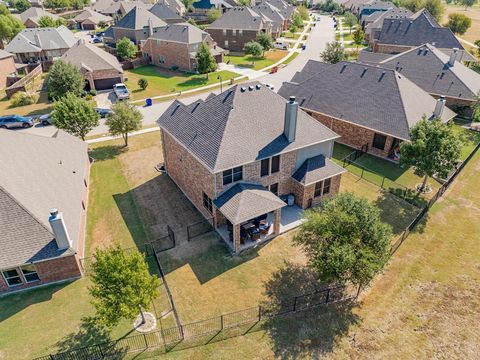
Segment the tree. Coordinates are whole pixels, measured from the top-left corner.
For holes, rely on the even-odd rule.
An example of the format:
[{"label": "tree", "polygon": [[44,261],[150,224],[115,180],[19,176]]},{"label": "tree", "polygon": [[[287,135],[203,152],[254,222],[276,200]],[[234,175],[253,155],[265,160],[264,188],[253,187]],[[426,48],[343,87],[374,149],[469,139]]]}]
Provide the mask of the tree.
[{"label": "tree", "polygon": [[54,103],[52,115],[52,122],[57,128],[62,129],[71,134],[85,140],[85,136],[94,128],[99,125],[99,116],[92,104],[70,92]]},{"label": "tree", "polygon": [[82,93],[85,85],[85,81],[79,69],[74,65],[58,59],[51,67],[48,75],[47,84],[48,95],[50,99],[57,99],[63,97],[66,93],[71,93],[79,97]]},{"label": "tree", "polygon": [[471,106],[472,110],[472,121],[475,122],[480,122],[480,90],[475,96],[475,101],[473,102]]},{"label": "tree", "polygon": [[301,5],[297,7],[297,11],[300,16],[302,20],[306,21],[310,19],[309,12],[307,8],[305,6]]},{"label": "tree", "polygon": [[365,34],[361,27],[357,25],[357,26],[354,32],[353,33],[352,37],[354,44],[358,45],[356,46],[357,50],[360,45],[362,45],[365,39]]},{"label": "tree", "polygon": [[321,58],[324,62],[333,64],[346,60],[346,55],[343,47],[341,43],[337,41],[336,41],[325,44],[327,45],[325,49],[320,55]]},{"label": "tree", "polygon": [[464,6],[465,10],[469,7],[471,7],[477,3],[479,1],[477,0],[458,0],[458,2],[457,3],[462,6]]},{"label": "tree", "polygon": [[292,23],[291,25],[290,23],[289,30],[292,35],[293,38],[294,33],[298,31],[298,27],[294,24]]},{"label": "tree", "polygon": [[263,53],[263,48],[259,43],[254,41],[250,41],[245,44],[243,49],[246,55],[251,55],[252,57],[252,64],[254,64],[255,58],[256,58],[260,57]]},{"label": "tree", "polygon": [[292,20],[292,24],[296,26],[298,28],[303,28],[304,26],[302,18],[297,12],[296,15],[295,13]]},{"label": "tree", "polygon": [[457,13],[453,13],[448,15],[449,20],[446,26],[452,30],[452,32],[457,33],[455,34],[463,35],[470,27],[472,23],[472,20],[468,17],[462,14]]},{"label": "tree", "polygon": [[43,28],[50,27],[56,27],[56,22],[51,16],[45,15],[43,16],[41,16],[38,22],[39,27]]},{"label": "tree", "polygon": [[221,13],[218,9],[214,8],[208,10],[207,15],[208,20],[211,24],[213,22],[221,17]]},{"label": "tree", "polygon": [[3,48],[4,43],[11,40],[24,28],[24,24],[18,19],[10,14],[5,15],[0,15],[0,48]]},{"label": "tree", "polygon": [[148,87],[148,83],[147,79],[143,78],[140,78],[138,81],[138,86],[142,89],[140,90],[144,90]]},{"label": "tree", "polygon": [[300,230],[294,238],[294,242],[305,250],[309,267],[316,271],[321,282],[330,283],[345,283],[350,282],[356,285],[365,286],[378,273],[382,270],[389,257],[392,232],[391,227],[380,220],[380,212],[378,208],[367,200],[347,192],[325,199],[319,207],[305,212],[306,221],[300,226]]},{"label": "tree", "polygon": [[443,5],[440,0],[425,0],[424,6],[426,10],[428,10],[431,15],[438,21],[441,21],[445,9]]},{"label": "tree", "polygon": [[238,6],[247,7],[251,5],[251,0],[238,0]]},{"label": "tree", "polygon": [[216,61],[211,52],[207,44],[202,43],[196,55],[197,69],[200,74],[207,74],[207,80],[209,73],[214,71],[217,69],[217,65]]},{"label": "tree", "polygon": [[399,5],[401,5],[398,7],[404,7],[413,12],[413,13],[417,12],[423,8],[424,6],[424,0],[402,0]]},{"label": "tree", "polygon": [[477,39],[474,43],[477,47],[477,56],[479,56],[480,58],[480,38],[478,41]]},{"label": "tree", "polygon": [[27,9],[31,7],[31,5],[29,1],[27,0],[16,0],[14,4],[14,6],[17,11],[22,12],[26,11]]},{"label": "tree", "polygon": [[133,105],[127,102],[118,102],[112,107],[113,113],[109,114],[106,121],[106,124],[109,129],[109,133],[114,136],[117,135],[121,135],[125,142],[125,147],[128,147],[128,133],[131,132],[140,130],[142,126],[142,120],[143,116],[139,110]]},{"label": "tree", "polygon": [[10,11],[6,5],[2,4],[0,4],[0,15],[9,15],[10,13]]},{"label": "tree", "polygon": [[356,16],[351,12],[346,12],[348,13],[345,13],[344,21],[346,25],[350,28],[350,33],[352,33],[352,27],[354,27],[358,22],[358,20]]},{"label": "tree", "polygon": [[262,46],[263,50],[262,56],[265,52],[273,48],[274,44],[273,39],[271,36],[271,35],[264,33],[259,33],[256,38],[256,42],[260,44]]},{"label": "tree", "polygon": [[137,51],[137,47],[129,38],[125,37],[116,42],[116,46],[117,54],[121,59],[132,59],[136,57]]},{"label": "tree", "polygon": [[91,278],[93,285],[88,289],[93,299],[92,303],[96,311],[96,317],[101,325],[111,328],[119,323],[121,319],[133,320],[139,312],[142,316],[143,322],[145,322],[143,311],[157,295],[157,289],[159,285],[159,281],[157,277],[150,274],[143,255],[138,252],[125,252],[118,246],[102,250],[98,249],[95,253],[95,260],[92,265],[92,273]]},{"label": "tree", "polygon": [[400,161],[403,166],[414,166],[425,177],[419,191],[425,191],[428,178],[436,174],[442,178],[446,178],[448,174],[454,167],[459,158],[461,151],[461,143],[458,137],[454,132],[451,125],[443,124],[440,119],[429,120],[425,117],[411,129],[410,140],[402,143],[400,149]]}]

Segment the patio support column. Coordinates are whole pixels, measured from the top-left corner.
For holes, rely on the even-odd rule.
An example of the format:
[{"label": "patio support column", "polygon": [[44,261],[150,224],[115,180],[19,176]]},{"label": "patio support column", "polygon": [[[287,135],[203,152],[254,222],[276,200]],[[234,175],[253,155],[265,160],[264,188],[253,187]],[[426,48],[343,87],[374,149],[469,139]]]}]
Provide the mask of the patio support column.
[{"label": "patio support column", "polygon": [[277,235],[280,233],[281,215],[281,209],[278,209],[274,211],[274,222],[273,226],[274,234]]},{"label": "patio support column", "polygon": [[234,225],[233,226],[233,238],[234,252],[237,253],[240,251],[240,224],[236,224]]}]

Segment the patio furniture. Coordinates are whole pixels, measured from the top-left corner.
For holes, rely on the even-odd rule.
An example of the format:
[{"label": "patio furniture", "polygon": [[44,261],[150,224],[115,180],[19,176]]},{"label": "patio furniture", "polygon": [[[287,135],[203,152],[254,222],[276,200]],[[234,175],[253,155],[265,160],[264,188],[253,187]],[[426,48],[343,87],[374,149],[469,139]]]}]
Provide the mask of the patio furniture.
[{"label": "patio furniture", "polygon": [[267,235],[270,229],[271,225],[272,224],[266,221],[265,223],[259,225],[259,229],[262,235]]}]

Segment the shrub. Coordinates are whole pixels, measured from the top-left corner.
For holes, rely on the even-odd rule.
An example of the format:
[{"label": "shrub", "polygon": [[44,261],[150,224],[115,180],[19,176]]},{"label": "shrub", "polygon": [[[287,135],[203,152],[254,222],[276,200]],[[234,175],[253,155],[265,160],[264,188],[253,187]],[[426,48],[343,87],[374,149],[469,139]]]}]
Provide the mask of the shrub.
[{"label": "shrub", "polygon": [[147,79],[143,78],[140,78],[138,81],[138,86],[143,90],[147,89],[148,83]]},{"label": "shrub", "polygon": [[95,96],[97,95],[97,91],[95,89],[91,89],[89,92],[90,95]]},{"label": "shrub", "polygon": [[37,101],[39,96],[37,94],[24,92],[16,92],[11,98],[11,105],[14,107],[24,106],[33,104]]}]

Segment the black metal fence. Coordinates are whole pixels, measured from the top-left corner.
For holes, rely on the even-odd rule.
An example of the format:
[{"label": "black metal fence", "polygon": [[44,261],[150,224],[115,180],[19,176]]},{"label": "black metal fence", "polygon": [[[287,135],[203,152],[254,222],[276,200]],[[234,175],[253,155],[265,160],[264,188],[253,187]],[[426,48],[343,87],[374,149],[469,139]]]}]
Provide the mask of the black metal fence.
[{"label": "black metal fence", "polygon": [[176,237],[175,233],[172,228],[168,225],[167,226],[167,234],[164,236],[154,240],[150,241],[150,245],[152,246],[154,252],[157,253],[171,249],[175,247],[176,245]]},{"label": "black metal fence", "polygon": [[170,328],[157,330],[149,333],[134,335],[112,341],[81,348],[72,349],[68,351],[36,358],[35,360],[85,360],[114,358],[127,353],[133,353],[150,350],[159,349],[163,352],[171,351],[175,346],[184,341],[194,341],[209,335],[211,341],[213,336],[217,336],[229,329],[250,325],[249,329],[253,329],[256,324],[269,319],[310,309],[327,304],[355,299],[358,291],[348,291],[354,289],[343,286],[325,288],[290,298],[277,304],[258,306],[196,322],[184,324]]},{"label": "black metal fence", "polygon": [[213,223],[213,219],[203,219],[199,221],[189,225],[186,227],[187,233],[187,240],[190,241],[193,239],[202,235],[210,232],[214,230],[212,223]]}]

